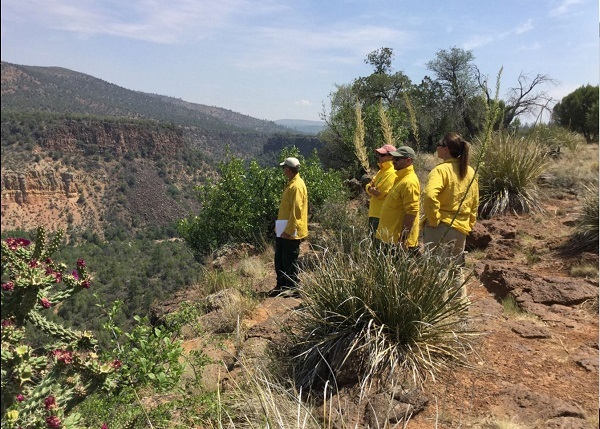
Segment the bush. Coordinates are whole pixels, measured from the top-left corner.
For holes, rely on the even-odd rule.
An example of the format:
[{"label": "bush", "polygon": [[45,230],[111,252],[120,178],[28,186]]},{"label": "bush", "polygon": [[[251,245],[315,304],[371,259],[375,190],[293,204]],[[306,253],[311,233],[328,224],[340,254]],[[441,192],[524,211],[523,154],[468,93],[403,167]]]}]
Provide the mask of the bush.
[{"label": "bush", "polygon": [[298,346],[294,349],[296,382],[300,388],[314,388],[328,381],[334,381],[348,364],[354,374],[365,383],[377,376],[399,371],[415,380],[423,380],[430,376],[434,378],[446,360],[461,360],[470,348],[465,321],[468,303],[455,298],[461,290],[455,279],[454,261],[442,260],[436,257],[415,257],[400,251],[397,255],[372,249],[370,240],[364,240],[361,248],[350,254],[341,253],[337,248],[325,249],[316,269],[302,273],[304,302],[299,312],[299,333],[292,343]]},{"label": "bush", "polygon": [[480,203],[479,210],[482,217],[490,218],[497,215],[509,213],[525,213],[543,210],[541,209],[536,181],[547,166],[547,149],[535,139],[518,138],[506,133],[495,133],[482,158],[482,164],[479,170]]}]

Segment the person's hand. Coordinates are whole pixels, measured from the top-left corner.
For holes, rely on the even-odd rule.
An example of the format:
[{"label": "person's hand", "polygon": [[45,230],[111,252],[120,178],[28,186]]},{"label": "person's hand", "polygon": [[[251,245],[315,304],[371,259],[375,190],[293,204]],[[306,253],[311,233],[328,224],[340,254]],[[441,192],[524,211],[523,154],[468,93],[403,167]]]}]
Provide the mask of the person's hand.
[{"label": "person's hand", "polygon": [[370,188],[370,193],[376,197],[380,196],[381,192],[377,189],[378,188],[374,186]]},{"label": "person's hand", "polygon": [[293,237],[285,232],[282,232],[281,236],[279,237],[286,239],[293,239]]}]

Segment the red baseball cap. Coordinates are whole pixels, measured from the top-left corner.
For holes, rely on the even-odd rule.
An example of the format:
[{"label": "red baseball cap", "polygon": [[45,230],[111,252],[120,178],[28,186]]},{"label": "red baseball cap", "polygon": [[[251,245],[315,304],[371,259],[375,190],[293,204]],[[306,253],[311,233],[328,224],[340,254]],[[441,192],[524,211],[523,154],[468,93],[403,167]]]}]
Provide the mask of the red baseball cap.
[{"label": "red baseball cap", "polygon": [[396,147],[395,147],[392,145],[386,144],[379,148],[375,149],[375,151],[381,154],[387,154],[390,152],[396,151]]}]

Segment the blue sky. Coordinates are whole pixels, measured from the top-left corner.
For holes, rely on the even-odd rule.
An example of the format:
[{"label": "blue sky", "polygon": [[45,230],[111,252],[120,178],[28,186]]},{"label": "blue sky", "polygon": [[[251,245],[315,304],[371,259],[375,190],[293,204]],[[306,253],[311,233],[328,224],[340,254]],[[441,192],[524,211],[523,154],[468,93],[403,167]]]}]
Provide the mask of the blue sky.
[{"label": "blue sky", "polygon": [[415,84],[431,73],[424,65],[440,50],[455,46],[473,51],[476,66],[493,81],[502,66],[501,97],[515,84],[520,73],[549,75],[558,83],[546,89],[557,101],[581,85],[598,84],[599,72],[598,0],[230,0],[1,0],[1,61],[25,65],[64,67],[93,76],[129,89],[181,98],[186,101],[221,107],[262,119],[298,119],[317,120],[335,87],[371,73],[371,67],[363,62],[368,53],[381,47],[393,48],[394,54],[393,71],[403,70]]}]

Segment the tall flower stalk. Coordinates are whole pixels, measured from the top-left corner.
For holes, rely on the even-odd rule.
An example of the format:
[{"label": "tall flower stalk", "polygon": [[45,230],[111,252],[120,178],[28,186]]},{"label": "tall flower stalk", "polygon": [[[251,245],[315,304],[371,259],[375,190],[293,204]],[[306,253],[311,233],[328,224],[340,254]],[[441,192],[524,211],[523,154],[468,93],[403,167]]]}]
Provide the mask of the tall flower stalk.
[{"label": "tall flower stalk", "polygon": [[371,169],[369,161],[365,144],[365,130],[364,121],[362,117],[362,110],[361,105],[359,100],[357,98],[355,108],[355,115],[356,125],[354,135],[354,147],[356,156],[359,161],[361,166],[367,174],[371,174]]},{"label": "tall flower stalk", "polygon": [[395,146],[395,139],[394,139],[392,127],[383,105],[383,102],[380,98],[379,111],[379,116],[380,124],[384,140],[384,144]]}]

